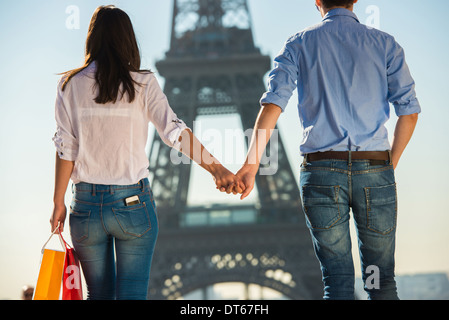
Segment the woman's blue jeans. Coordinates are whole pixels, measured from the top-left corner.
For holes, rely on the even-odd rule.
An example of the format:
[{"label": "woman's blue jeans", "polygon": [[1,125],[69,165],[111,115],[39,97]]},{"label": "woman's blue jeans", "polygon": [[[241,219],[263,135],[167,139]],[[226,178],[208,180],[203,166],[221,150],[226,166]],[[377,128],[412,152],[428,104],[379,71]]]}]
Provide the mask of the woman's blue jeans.
[{"label": "woman's blue jeans", "polygon": [[[147,296],[151,264],[158,232],[158,224],[153,196],[147,179],[143,179],[138,184],[125,186],[113,185],[96,185],[82,182],[72,186],[73,198],[70,213],[70,230],[73,245],[79,257],[87,285],[88,299],[99,300],[119,299],[126,300],[145,300]],[[125,199],[137,195],[140,203],[126,205]]]},{"label": "woman's blue jeans", "polygon": [[357,235],[364,287],[370,299],[398,299],[394,274],[394,266],[395,237],[397,214],[397,198],[395,178],[393,167],[388,162],[380,163],[364,160],[354,160],[350,163],[346,160],[320,160],[303,163],[301,167],[300,184],[302,202],[307,224],[311,234],[315,252],[321,266],[322,276],[324,287],[324,299],[354,299],[354,268],[351,247],[351,241],[349,229],[350,209],[352,209]]}]

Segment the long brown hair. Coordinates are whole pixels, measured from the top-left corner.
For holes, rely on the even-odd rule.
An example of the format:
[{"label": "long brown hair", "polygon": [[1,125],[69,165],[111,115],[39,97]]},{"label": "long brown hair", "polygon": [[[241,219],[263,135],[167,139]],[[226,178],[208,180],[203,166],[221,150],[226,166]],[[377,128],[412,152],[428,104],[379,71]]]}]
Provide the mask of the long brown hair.
[{"label": "long brown hair", "polygon": [[62,90],[64,90],[71,78],[83,70],[91,63],[95,60],[97,69],[95,75],[96,83],[99,88],[98,96],[95,99],[95,103],[104,104],[110,102],[116,103],[119,93],[120,85],[124,85],[119,101],[127,92],[130,103],[135,99],[135,91],[134,84],[140,85],[130,76],[130,71],[139,72],[143,71],[150,72],[149,70],[140,70],[141,59],[137,42],[131,21],[128,15],[122,10],[111,5],[107,6],[101,6],[96,9],[91,19],[86,40],[85,57],[84,65],[82,67],[63,73],[66,77],[62,85]]}]

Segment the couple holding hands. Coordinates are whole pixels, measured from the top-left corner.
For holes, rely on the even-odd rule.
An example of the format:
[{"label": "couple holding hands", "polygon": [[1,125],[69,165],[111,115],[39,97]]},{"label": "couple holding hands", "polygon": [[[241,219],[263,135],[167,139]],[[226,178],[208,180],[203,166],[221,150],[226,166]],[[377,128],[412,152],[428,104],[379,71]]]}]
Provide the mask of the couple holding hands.
[{"label": "couple holding hands", "polygon": [[[53,213],[50,220],[52,231],[60,224],[59,232],[63,232],[67,211],[64,200],[69,180],[73,181],[69,223],[72,242],[81,262],[89,299],[146,299],[152,259],[158,232],[155,200],[148,181],[148,158],[145,152],[150,121],[166,144],[182,152],[213,175],[217,188],[222,192],[240,194],[243,200],[253,189],[261,158],[279,117],[285,109],[294,89],[298,90],[298,112],[304,136],[300,149],[304,159],[301,166],[300,191],[303,208],[323,277],[324,299],[354,299],[354,270],[349,233],[349,212],[352,211],[357,229],[363,280],[368,276],[364,270],[375,265],[379,271],[379,287],[364,286],[370,299],[398,299],[394,275],[394,259],[397,201],[394,170],[413,133],[421,109],[414,90],[414,83],[404,57],[404,51],[391,35],[362,25],[353,11],[355,0],[313,0],[323,18],[321,22],[290,37],[274,61],[274,67],[268,78],[268,88],[262,97],[245,163],[235,175],[224,167],[208,152],[182,120],[177,118],[151,71],[140,69],[140,55],[131,21],[125,12],[113,6],[100,6],[94,13],[88,29],[84,65],[63,74],[58,85],[55,110],[57,130],[53,140],[57,149]],[[390,115],[390,103],[394,106],[398,118],[391,146],[385,125]]]}]

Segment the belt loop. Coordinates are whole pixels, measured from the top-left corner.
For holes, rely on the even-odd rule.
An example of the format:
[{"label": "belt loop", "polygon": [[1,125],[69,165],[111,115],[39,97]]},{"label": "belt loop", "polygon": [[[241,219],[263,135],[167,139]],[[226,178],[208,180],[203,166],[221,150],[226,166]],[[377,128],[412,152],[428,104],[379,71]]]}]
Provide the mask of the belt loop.
[{"label": "belt loop", "polygon": [[110,185],[110,194],[113,195],[115,191],[114,186],[115,185]]},{"label": "belt loop", "polygon": [[144,189],[145,187],[143,179],[142,178],[139,182],[139,183],[141,186],[141,191],[144,192]]},{"label": "belt loop", "polygon": [[95,184],[92,184],[92,196],[96,196],[96,189]]},{"label": "belt loop", "polygon": [[303,161],[302,165],[303,165],[304,168],[307,164],[307,154],[304,154]]},{"label": "belt loop", "polygon": [[391,150],[388,150],[389,161],[389,165],[392,165],[392,159]]},{"label": "belt loop", "polygon": [[352,152],[353,151],[349,150],[348,155],[348,164],[351,165],[352,163]]}]

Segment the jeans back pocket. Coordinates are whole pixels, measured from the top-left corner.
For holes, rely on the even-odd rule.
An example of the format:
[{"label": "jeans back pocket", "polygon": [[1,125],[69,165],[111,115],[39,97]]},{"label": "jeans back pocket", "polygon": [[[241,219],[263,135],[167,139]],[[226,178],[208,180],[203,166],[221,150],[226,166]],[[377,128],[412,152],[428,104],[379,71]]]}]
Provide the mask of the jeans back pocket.
[{"label": "jeans back pocket", "polygon": [[140,204],[127,207],[119,208],[112,208],[113,213],[123,232],[133,236],[140,237],[144,234],[151,229],[151,224],[150,219],[147,208],[145,202]]},{"label": "jeans back pocket", "polygon": [[397,211],[397,199],[396,184],[389,185],[376,187],[364,187],[365,191],[367,210],[367,227],[371,230],[384,235],[388,234],[395,229],[396,225]]},{"label": "jeans back pocket", "polygon": [[330,229],[341,217],[338,203],[338,199],[340,187],[338,186],[321,186],[305,185],[302,189],[302,196],[303,206],[307,219],[307,224],[314,229]]}]

